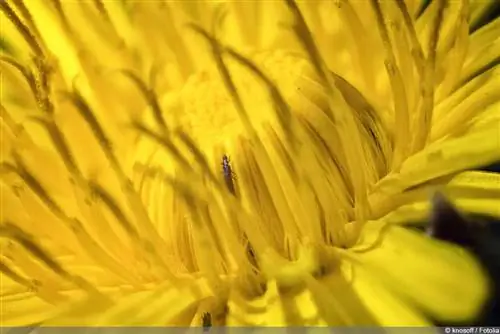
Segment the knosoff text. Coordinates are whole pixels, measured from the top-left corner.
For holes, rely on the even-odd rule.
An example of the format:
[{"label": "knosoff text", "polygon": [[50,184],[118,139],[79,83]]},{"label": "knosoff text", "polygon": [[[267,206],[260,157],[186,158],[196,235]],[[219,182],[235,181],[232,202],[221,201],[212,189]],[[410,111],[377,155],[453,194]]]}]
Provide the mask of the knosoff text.
[{"label": "knosoff text", "polygon": [[471,333],[486,333],[484,334],[500,333],[500,327],[447,327],[443,329],[445,333],[458,333],[462,334]]}]

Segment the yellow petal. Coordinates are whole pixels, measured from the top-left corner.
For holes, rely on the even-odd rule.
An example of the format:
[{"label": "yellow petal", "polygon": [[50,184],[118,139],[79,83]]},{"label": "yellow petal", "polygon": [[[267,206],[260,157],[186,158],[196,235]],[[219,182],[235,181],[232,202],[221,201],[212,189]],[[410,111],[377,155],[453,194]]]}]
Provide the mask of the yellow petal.
[{"label": "yellow petal", "polygon": [[420,152],[408,158],[403,164],[399,174],[391,174],[379,182],[375,187],[375,194],[379,191],[383,193],[393,194],[402,192],[403,190],[437,178],[461,171],[472,168],[485,166],[496,161],[500,160],[500,134],[499,129],[500,123],[492,123],[466,135],[456,138],[452,138],[431,144],[426,148]]},{"label": "yellow petal", "polygon": [[433,240],[426,236],[400,227],[388,227],[377,244],[372,249],[361,252],[352,252],[352,259],[364,266],[374,280],[383,282],[388,291],[398,295],[407,305],[419,308],[423,312],[433,318],[446,321],[462,319],[470,319],[476,316],[485,301],[489,291],[486,277],[483,271],[475,259],[461,248]]},{"label": "yellow petal", "polygon": [[410,224],[413,222],[424,222],[429,215],[431,204],[430,199],[435,190],[443,191],[446,195],[458,208],[467,213],[500,217],[500,207],[498,204],[498,198],[500,198],[500,174],[496,173],[480,172],[464,172],[458,174],[450,179],[444,186],[429,186],[407,192],[407,202],[402,202],[400,206],[383,217],[381,220],[391,224]]},{"label": "yellow petal", "polygon": [[396,293],[387,288],[384,282],[379,280],[368,270],[359,265],[354,265],[353,279],[351,283],[353,288],[357,293],[365,304],[367,309],[374,315],[378,322],[379,326],[431,326],[426,316],[410,305]]},{"label": "yellow petal", "polygon": [[[35,324],[44,320],[56,314],[57,310],[54,306],[44,301],[32,292],[17,293],[19,294],[9,296],[4,294],[4,289],[1,290],[2,296],[0,302],[0,306],[2,310],[2,326],[25,326],[28,324]],[[4,277],[2,274],[1,278],[3,284]]]}]

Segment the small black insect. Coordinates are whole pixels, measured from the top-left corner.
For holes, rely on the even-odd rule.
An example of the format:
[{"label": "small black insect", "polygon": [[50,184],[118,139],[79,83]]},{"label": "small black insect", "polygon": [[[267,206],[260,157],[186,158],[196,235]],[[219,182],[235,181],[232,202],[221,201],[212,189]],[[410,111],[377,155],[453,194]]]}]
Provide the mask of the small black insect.
[{"label": "small black insect", "polygon": [[224,178],[227,187],[230,192],[234,195],[236,195],[234,180],[235,180],[235,175],[233,171],[231,166],[230,161],[227,155],[223,155],[221,164]]},{"label": "small black insect", "polygon": [[206,312],[202,314],[202,322],[203,330],[204,332],[209,330],[212,326],[212,318],[210,313]]},{"label": "small black insect", "polygon": [[257,270],[259,269],[259,266],[256,257],[255,252],[252,245],[248,240],[248,236],[247,238],[245,234],[245,238],[246,238],[248,242],[246,248],[246,253],[249,260],[253,267]]}]

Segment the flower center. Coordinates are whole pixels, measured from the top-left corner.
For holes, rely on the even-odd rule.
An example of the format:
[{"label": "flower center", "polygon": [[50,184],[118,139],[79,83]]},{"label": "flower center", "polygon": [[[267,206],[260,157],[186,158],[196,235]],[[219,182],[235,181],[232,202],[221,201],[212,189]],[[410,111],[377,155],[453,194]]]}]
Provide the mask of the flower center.
[{"label": "flower center", "polygon": [[[169,120],[192,135],[196,143],[203,152],[209,152],[218,146],[230,153],[233,149],[235,139],[241,135],[246,136],[245,128],[235,106],[234,93],[229,91],[227,85],[215,66],[191,76],[181,90],[174,93],[170,93],[163,98],[164,108]],[[275,51],[255,54],[250,57],[253,63],[279,87],[281,93],[286,101],[291,101],[300,93],[306,76],[311,76],[312,71],[306,60],[298,56],[280,51]],[[251,119],[252,127],[258,131],[262,129],[262,125],[275,122],[276,116],[268,89],[256,75],[249,69],[231,59],[225,59],[226,66],[236,87],[237,93]]]},{"label": "flower center", "polygon": [[[164,116],[169,127],[188,134],[199,151],[208,161],[208,166],[225,190],[222,194],[211,186],[201,189],[202,181],[178,165],[178,159],[155,146],[158,153],[148,164],[170,172],[172,177],[187,184],[200,202],[195,204],[197,209],[207,205],[208,212],[193,213],[193,203],[187,204],[186,193],[175,188],[171,198],[173,210],[159,214],[158,207],[170,207],[161,196],[146,196],[145,203],[154,218],[173,225],[174,235],[164,235],[170,247],[177,248],[174,252],[182,257],[188,271],[211,271],[214,277],[231,276],[243,270],[247,272],[259,266],[265,276],[289,280],[288,271],[297,272],[304,265],[314,274],[322,264],[300,255],[319,246],[344,247],[354,242],[359,229],[345,227],[354,216],[352,186],[349,182],[336,146],[340,144],[332,135],[336,125],[327,118],[324,110],[328,107],[325,88],[317,77],[308,61],[297,55],[279,51],[258,53],[249,57],[247,63],[224,56],[224,66],[230,76],[230,83],[217,68],[209,68],[190,77],[181,90],[164,95],[161,100]],[[267,256],[283,258],[284,273],[265,265]],[[148,194],[160,194],[158,182],[151,182],[146,186]],[[287,130],[283,120],[285,112],[289,113],[291,127]],[[193,157],[192,147],[182,152],[189,159]],[[174,240],[176,235],[183,238],[189,245]],[[200,262],[214,262],[209,268]],[[200,161],[195,157],[192,162],[193,167]],[[293,150],[291,141],[297,146]]]}]

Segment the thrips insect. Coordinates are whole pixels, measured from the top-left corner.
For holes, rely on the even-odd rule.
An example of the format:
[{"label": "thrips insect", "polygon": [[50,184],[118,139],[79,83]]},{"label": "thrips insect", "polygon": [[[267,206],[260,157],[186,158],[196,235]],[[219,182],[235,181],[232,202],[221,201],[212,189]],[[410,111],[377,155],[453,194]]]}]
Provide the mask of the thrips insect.
[{"label": "thrips insect", "polygon": [[235,188],[234,179],[235,181],[235,175],[233,171],[231,166],[230,161],[227,155],[223,155],[222,160],[222,164],[221,162],[223,174],[226,185],[230,192],[234,195],[236,195]]},{"label": "thrips insect", "polygon": [[208,331],[212,326],[212,318],[210,313],[206,312],[202,314],[202,323],[203,329],[204,331]]}]

